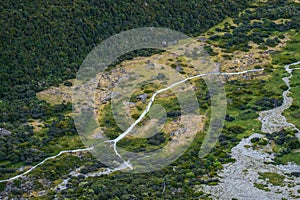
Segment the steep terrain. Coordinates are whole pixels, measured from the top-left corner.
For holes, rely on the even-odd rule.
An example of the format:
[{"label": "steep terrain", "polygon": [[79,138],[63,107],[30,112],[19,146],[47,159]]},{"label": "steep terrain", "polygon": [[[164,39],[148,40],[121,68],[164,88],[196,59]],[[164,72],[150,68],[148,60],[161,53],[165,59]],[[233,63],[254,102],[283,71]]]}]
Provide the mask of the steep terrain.
[{"label": "steep terrain", "polygon": [[[8,20],[1,20],[2,54],[1,80],[0,123],[1,130],[0,137],[0,198],[73,199],[204,199],[229,198],[245,199],[254,194],[257,198],[274,199],[296,199],[299,195],[298,183],[299,179],[299,141],[293,129],[299,128],[299,70],[293,70],[293,76],[283,66],[300,61],[300,33],[299,2],[278,0],[245,2],[216,0],[196,2],[146,1],[141,2],[109,1],[100,4],[77,1],[61,3],[57,2],[5,3],[1,6],[1,16],[7,16]],[[206,83],[200,76],[189,81],[199,102],[202,119],[201,129],[186,152],[177,160],[161,170],[147,173],[125,173],[129,166],[124,163],[113,169],[106,166],[93,157],[82,143],[77,133],[74,123],[70,96],[75,74],[82,60],[97,43],[117,32],[131,28],[156,25],[169,27],[194,36],[195,40],[190,47],[202,45],[216,65],[225,84],[227,100],[227,113],[224,127],[216,145],[208,155],[199,159],[198,154],[208,128],[211,99]],[[198,75],[189,61],[165,52],[150,51],[134,52],[125,56],[105,73],[100,74],[98,103],[96,111],[100,127],[92,136],[99,137],[103,134],[111,139],[117,138],[122,132],[113,119],[110,103],[111,94],[109,89],[119,76],[129,74],[140,66],[157,62],[159,66],[171,66],[175,72],[186,78]],[[179,105],[173,92],[165,92],[156,96],[154,104],[160,104],[165,110],[169,119],[161,133],[149,138],[136,138],[129,134],[118,141],[117,146],[133,152],[149,152],[163,147],[176,138],[176,132],[179,128]],[[150,101],[153,94],[164,86],[157,84],[148,84],[133,93],[127,114],[137,120]],[[149,121],[148,115],[141,123]],[[199,12],[205,8],[211,12]],[[138,55],[144,56],[131,59]]]}]

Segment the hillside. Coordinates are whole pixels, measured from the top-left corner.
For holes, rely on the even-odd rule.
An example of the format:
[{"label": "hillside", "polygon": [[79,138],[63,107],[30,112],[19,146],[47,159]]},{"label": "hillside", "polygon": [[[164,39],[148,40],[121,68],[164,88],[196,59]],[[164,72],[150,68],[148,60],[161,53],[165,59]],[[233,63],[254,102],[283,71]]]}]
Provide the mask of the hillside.
[{"label": "hillside", "polygon": [[[0,198],[51,199],[237,199],[253,198],[266,199],[296,199],[300,197],[299,184],[299,135],[299,90],[300,32],[300,2],[278,0],[242,2],[234,1],[213,0],[208,1],[117,1],[87,2],[83,1],[14,3],[6,2],[1,5],[1,50],[2,56],[0,96]],[[136,51],[124,56],[105,72],[98,74],[97,99],[95,110],[97,126],[87,123],[86,127],[90,132],[86,139],[78,135],[78,127],[74,123],[71,98],[75,75],[82,61],[93,47],[110,36],[121,31],[144,26],[167,27],[193,36],[193,40],[180,41],[176,50],[195,49],[201,44],[209,55],[209,59],[217,64],[220,76],[225,86],[227,107],[224,125],[220,136],[208,155],[199,158],[199,152],[209,130],[209,124],[213,96],[205,79],[199,76],[188,80],[200,109],[187,115],[180,111],[181,104],[173,90],[162,92],[152,101],[151,97],[159,90],[178,80],[164,69],[172,68],[175,74],[186,79],[192,76],[199,75],[194,60],[174,53],[151,50]],[[95,157],[94,148],[89,140],[93,136],[108,149],[114,146],[101,137],[114,140],[123,133],[114,116],[111,88],[123,77],[124,84],[135,84],[135,79],[124,79],[139,74],[145,78],[149,72],[140,70],[145,66],[154,70],[161,69],[160,73],[150,76],[151,81],[145,79],[142,86],[132,91],[123,91],[131,95],[126,112],[131,120],[137,120],[151,101],[154,107],[138,124],[151,129],[151,116],[156,116],[154,126],[165,113],[167,119],[158,134],[146,138],[144,129],[135,129],[140,138],[133,133],[127,135],[117,144],[118,148],[143,155],[169,145],[174,153],[185,142],[178,132],[184,128],[180,123],[184,116],[192,126],[198,128],[192,143],[177,160],[159,170],[145,173],[131,173],[126,163],[116,156],[117,167],[113,168]],[[127,120],[127,127],[134,122]],[[127,162],[135,165],[134,159]],[[199,111],[199,119],[194,116]],[[122,157],[127,155],[120,151]]]}]

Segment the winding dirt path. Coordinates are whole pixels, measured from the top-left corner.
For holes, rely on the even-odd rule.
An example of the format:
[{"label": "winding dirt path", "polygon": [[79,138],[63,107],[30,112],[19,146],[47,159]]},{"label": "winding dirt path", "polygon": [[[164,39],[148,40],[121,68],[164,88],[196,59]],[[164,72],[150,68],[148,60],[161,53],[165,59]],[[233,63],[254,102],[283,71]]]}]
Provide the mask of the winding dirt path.
[{"label": "winding dirt path", "polygon": [[[248,70],[240,72],[220,73],[221,72],[206,73],[193,76],[172,84],[172,85],[169,86],[154,93],[151,99],[146,108],[137,120],[124,132],[116,138],[113,140],[109,140],[104,142],[112,142],[114,145],[114,150],[117,156],[118,155],[124,162],[124,163],[114,169],[112,169],[106,168],[108,169],[104,171],[106,172],[95,173],[100,176],[105,174],[109,174],[113,172],[121,169],[125,169],[124,164],[129,168],[132,169],[132,167],[129,162],[124,160],[117,150],[116,147],[117,142],[124,138],[125,136],[129,134],[136,125],[141,121],[142,121],[145,116],[149,111],[153,102],[154,102],[155,98],[158,94],[168,90],[172,88],[189,80],[190,80],[205,76],[220,75],[238,75],[245,74],[253,72],[259,72],[265,70],[263,69],[255,69],[251,70]],[[73,153],[92,150],[95,147],[90,147],[84,149],[66,150],[62,151],[56,155],[47,158],[42,161],[21,174],[15,176],[7,179],[1,180],[0,179],[0,183],[3,182],[8,182],[22,177],[29,173],[39,166],[43,164],[47,161],[58,157],[63,154],[68,153]],[[91,176],[95,176],[94,172]]]},{"label": "winding dirt path", "polygon": [[21,174],[15,176],[8,179],[0,180],[0,184],[2,182],[7,182],[12,181],[14,180],[22,177],[29,173],[36,168],[41,165],[45,163],[46,161],[57,158],[58,157],[63,154],[68,153],[74,153],[79,152],[88,151],[93,149],[93,147],[89,147],[89,148],[82,149],[68,150],[64,150],[59,153],[58,154],[47,158],[42,161]]}]

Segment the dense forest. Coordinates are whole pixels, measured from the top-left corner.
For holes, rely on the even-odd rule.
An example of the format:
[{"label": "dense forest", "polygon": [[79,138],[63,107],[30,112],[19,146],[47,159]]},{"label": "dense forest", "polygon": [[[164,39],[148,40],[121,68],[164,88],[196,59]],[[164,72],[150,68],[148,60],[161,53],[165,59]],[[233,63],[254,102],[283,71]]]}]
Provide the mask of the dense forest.
[{"label": "dense forest", "polygon": [[196,35],[206,30],[213,25],[221,21],[227,16],[236,15],[241,8],[246,6],[247,2],[218,0],[208,1],[162,1],[158,0],[148,1],[125,1],[107,0],[105,1],[30,1],[26,2],[20,1],[3,1],[0,6],[1,24],[1,39],[0,96],[1,100],[0,109],[0,126],[10,128],[10,123],[18,126],[29,118],[45,115],[45,110],[43,104],[35,99],[35,93],[52,85],[56,85],[67,79],[74,78],[82,61],[92,48],[108,37],[125,30],[148,26],[171,28],[189,35]]},{"label": "dense forest", "polygon": [[[227,1],[223,0],[203,1],[192,0],[186,1],[163,1],[159,0],[145,1],[126,1],[107,0],[99,1],[3,1],[0,6],[1,41],[0,49],[1,53],[0,74],[0,126],[14,133],[0,138],[0,161],[8,161],[12,164],[22,162],[29,164],[34,163],[48,156],[55,150],[36,151],[36,148],[43,149],[47,145],[57,143],[61,136],[76,134],[73,120],[63,116],[65,112],[71,111],[71,104],[67,103],[53,106],[36,98],[36,93],[52,85],[56,86],[69,78],[75,78],[77,70],[85,57],[95,46],[105,39],[122,31],[134,28],[149,26],[170,28],[192,36],[200,33],[223,20],[226,16],[234,16],[247,5],[247,1]],[[45,121],[52,119],[46,126],[47,131],[37,138],[34,135],[33,127],[28,125],[28,120],[34,119]],[[149,54],[147,51],[139,51],[126,57]]]}]

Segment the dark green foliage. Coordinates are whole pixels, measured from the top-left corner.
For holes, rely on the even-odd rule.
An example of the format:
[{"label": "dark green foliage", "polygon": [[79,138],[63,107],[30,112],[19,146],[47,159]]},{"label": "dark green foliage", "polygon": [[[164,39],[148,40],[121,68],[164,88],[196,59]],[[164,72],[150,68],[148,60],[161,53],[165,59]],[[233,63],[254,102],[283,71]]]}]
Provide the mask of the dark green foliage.
[{"label": "dark green foliage", "polygon": [[242,127],[238,126],[231,126],[233,127],[229,127],[228,130],[227,128],[228,132],[236,134],[240,134],[244,132],[246,130]]},{"label": "dark green foliage", "polygon": [[255,105],[256,105],[262,108],[260,109],[262,110],[268,110],[276,107],[282,104],[282,100],[279,100],[267,97],[263,97],[261,100],[257,100],[255,103]]},{"label": "dark green foliage", "polygon": [[50,140],[55,137],[59,137],[65,135],[72,135],[76,134],[76,132],[74,122],[72,118],[71,117],[67,117],[61,116],[58,120],[54,120],[51,124],[46,126],[46,128],[48,128],[47,134],[48,136],[48,140]]},{"label": "dark green foliage", "polygon": [[65,80],[64,85],[69,87],[73,85],[70,81],[66,81]]},{"label": "dark green foliage", "polygon": [[249,111],[243,112],[240,114],[239,114],[238,118],[242,120],[250,119],[254,119],[258,117],[259,115],[255,112],[251,110],[247,110]]},{"label": "dark green foliage", "polygon": [[[1,78],[0,93],[0,125],[16,132],[11,136],[0,139],[0,161],[8,161],[12,163],[19,163],[32,164],[48,156],[45,152],[29,148],[35,145],[44,149],[50,143],[57,143],[61,137],[75,134],[74,122],[69,118],[61,116],[66,112],[71,110],[71,104],[65,104],[52,106],[35,98],[35,93],[49,86],[64,82],[68,86],[72,86],[65,79],[73,78],[83,59],[94,46],[106,38],[118,32],[132,28],[147,26],[167,27],[178,30],[190,35],[196,35],[220,21],[227,15],[233,15],[237,13],[239,7],[244,7],[246,1],[225,1],[221,0],[205,1],[178,1],[147,1],[147,7],[143,1],[105,1],[89,2],[85,1],[67,2],[5,2],[0,5],[1,17],[8,20],[1,21],[1,42],[2,62],[0,68]],[[106,176],[85,179],[82,175],[71,179],[67,189],[57,194],[59,198],[81,199],[200,199],[201,192],[194,193],[193,186],[199,184],[217,184],[218,179],[213,178],[220,169],[222,164],[234,161],[228,154],[230,149],[239,142],[238,135],[246,133],[245,125],[231,125],[239,120],[253,119],[258,116],[255,111],[269,109],[281,104],[281,92],[285,87],[280,87],[281,90],[268,92],[268,88],[263,88],[266,83],[251,79],[252,83],[243,84],[239,81],[230,82],[229,97],[233,102],[228,106],[238,113],[231,113],[226,116],[226,126],[219,138],[219,142],[205,158],[198,159],[198,153],[202,143],[203,136],[199,134],[185,154],[173,163],[160,171],[142,174],[122,173],[116,173]],[[222,47],[226,48],[228,52],[239,50],[247,51],[249,47],[247,42],[252,41],[264,47],[277,45],[279,39],[267,40],[272,31],[284,31],[299,27],[299,20],[295,15],[299,11],[286,1],[273,1],[254,12],[245,12],[240,19],[234,19],[239,23],[239,27],[226,25],[222,31],[228,32],[222,36],[216,36],[209,38],[220,42]],[[42,173],[37,173],[52,181],[59,178],[80,162],[78,158],[73,162],[64,158],[65,163],[56,160],[39,168]],[[47,124],[44,139],[35,138],[31,127],[25,125],[28,118],[40,119],[44,121],[51,119]],[[293,136],[279,135],[273,135],[273,139],[276,144],[285,146],[283,153],[300,146]],[[198,98],[201,109],[206,110],[210,104],[210,95],[204,83],[195,83],[199,90],[195,92]],[[180,106],[173,98],[168,101],[159,101],[166,109],[168,117],[180,117]],[[116,127],[111,115],[107,115],[100,123],[106,127],[109,138],[114,138],[121,132]],[[167,139],[162,132],[152,137],[145,139],[142,144],[148,142],[149,146],[161,145]],[[104,166],[94,160],[89,163],[80,163],[82,173],[87,173]],[[144,50],[125,55],[116,62],[138,55],[147,55],[156,52]],[[118,146],[135,146],[142,149],[135,140],[121,140]],[[280,18],[292,18],[291,23],[277,25],[269,20]],[[4,173],[12,173],[18,168],[10,168],[1,164],[0,171]],[[248,20],[266,18],[261,22],[250,24]],[[22,192],[14,189],[13,194],[20,197]],[[53,200],[55,193],[49,191],[48,198]],[[267,68],[266,73],[274,72],[272,68]],[[212,55],[213,51],[206,47],[208,52]],[[205,9],[212,12],[200,12]],[[1,191],[5,184],[0,184]],[[266,142],[258,140],[262,145]],[[149,94],[154,91],[146,90]],[[175,69],[178,65],[172,64]],[[162,192],[165,184],[166,190]],[[256,30],[250,33],[252,29]]]},{"label": "dark green foliage", "polygon": [[255,143],[259,141],[261,139],[256,137],[251,139],[251,143]]},{"label": "dark green foliage", "polygon": [[[12,134],[5,137],[0,137],[0,161],[9,161],[6,165],[22,162],[26,165],[31,165],[38,162],[43,159],[49,156],[50,152],[46,153],[41,150],[51,143],[58,143],[57,141],[63,136],[70,136],[76,134],[76,130],[74,126],[74,122],[72,118],[61,115],[57,120],[54,120],[48,124],[46,124],[47,131],[42,139],[35,136],[33,132],[32,127],[28,126],[22,126],[17,129],[15,134]],[[14,168],[9,168],[5,165],[0,166],[1,177],[7,173],[12,173],[17,170]],[[1,167],[6,167],[2,169]]]},{"label": "dark green foliage", "polygon": [[147,143],[153,145],[160,145],[160,144],[165,142],[165,139],[164,134],[165,133],[161,132],[159,133],[158,133],[153,136],[149,138],[147,138]]},{"label": "dark green foliage", "polygon": [[225,119],[227,121],[231,122],[235,120],[236,119],[228,114],[226,114]]},{"label": "dark green foliage", "polygon": [[[26,122],[28,118],[41,118],[48,114],[39,106],[40,102],[35,99],[35,92],[42,90],[52,85],[57,85],[67,79],[74,78],[79,67],[85,57],[95,46],[105,39],[117,33],[134,28],[149,26],[170,28],[191,35],[197,35],[229,16],[237,14],[239,10],[247,5],[247,1],[240,2],[236,0],[228,2],[217,0],[211,2],[190,0],[191,1],[162,1],[158,0],[146,2],[142,1],[110,1],[78,1],[74,2],[46,1],[14,2],[6,1],[2,2],[0,8],[1,22],[1,43],[0,48],[1,52],[0,81],[0,97],[3,101],[0,105],[0,126],[12,129],[7,122],[16,127]],[[153,50],[139,50],[123,56],[117,60],[115,64],[125,59],[130,59],[137,55],[150,55],[159,51]],[[213,9],[213,12],[198,12]],[[70,86],[69,81],[64,84]]]},{"label": "dark green foliage", "polygon": [[[25,90],[31,89],[34,91],[38,91],[47,87],[47,86],[59,83],[63,80],[75,77],[76,71],[84,58],[94,46],[106,38],[120,32],[128,29],[148,26],[165,27],[180,31],[190,35],[197,34],[206,30],[213,25],[219,22],[227,15],[236,14],[239,8],[245,6],[246,2],[233,1],[227,2],[216,0],[212,2],[200,1],[178,1],[174,2],[158,1],[149,1],[146,6],[143,1],[136,2],[128,1],[94,1],[88,2],[84,1],[68,2],[50,1],[40,2],[12,3],[8,1],[2,2],[1,7],[1,18],[6,20],[1,22],[1,50],[2,54],[1,73],[1,79],[6,81],[1,86],[1,96],[9,97],[5,91],[10,88],[15,94],[18,94],[18,88]],[[214,6],[214,12],[199,12],[199,10],[208,10]]]},{"label": "dark green foliage", "polygon": [[210,46],[205,46],[204,48],[210,56],[218,55],[217,54],[217,53],[213,51],[212,47]]},{"label": "dark green foliage", "polygon": [[6,183],[0,183],[0,192],[1,192],[5,189],[6,185]]},{"label": "dark green foliage", "polygon": [[293,131],[281,130],[283,131],[273,133],[271,134],[266,134],[266,136],[269,140],[273,140],[275,144],[281,147],[281,149],[278,153],[277,151],[278,156],[282,156],[291,152],[291,150],[300,148],[300,142],[298,138],[295,135]]},{"label": "dark green foliage", "polygon": [[[9,137],[1,138],[0,160],[15,163],[22,161],[26,164],[32,164],[46,157],[47,153],[30,148],[31,146],[43,147],[51,143],[55,144],[58,138],[67,135],[73,135],[76,131],[73,123],[67,119],[66,126],[64,125],[65,119],[55,120],[46,126],[48,130],[42,140],[35,138],[30,127],[22,127],[29,118],[46,120],[63,112],[71,110],[71,104],[52,106],[35,98],[35,93],[52,85],[57,85],[67,79],[74,78],[75,74],[83,59],[93,47],[104,39],[116,33],[133,28],[148,26],[155,26],[168,27],[192,35],[205,31],[211,26],[219,22],[227,15],[237,14],[238,8],[245,5],[237,1],[225,2],[216,0],[210,3],[203,1],[178,1],[174,2],[156,1],[148,2],[147,7],[144,2],[116,1],[88,2],[84,1],[70,2],[29,2],[23,3],[6,1],[1,3],[1,18],[6,20],[1,22],[1,55],[0,78],[1,82],[0,89],[0,97],[2,101],[0,105],[0,125],[16,133]],[[149,55],[149,51],[143,50],[123,57],[118,60],[131,58],[135,55]],[[114,129],[109,129],[107,134],[112,137],[119,133]],[[199,12],[199,10],[210,9],[211,5],[215,7],[215,12]],[[113,122],[107,118],[105,124],[108,128]],[[173,113],[168,111],[168,115],[175,116],[179,115],[176,111]],[[65,86],[71,86],[71,83],[66,81]],[[185,14],[187,9],[190,15]],[[152,53],[157,51],[150,51]]]},{"label": "dark green foliage", "polygon": [[[300,8],[293,3],[285,1],[283,4],[280,0],[276,0],[272,1],[268,1],[265,5],[258,7],[254,10],[247,10],[243,13],[239,17],[232,20],[239,25],[238,27],[232,26],[232,33],[228,32],[229,28],[225,24],[225,28],[222,30],[219,28],[216,29],[217,33],[222,31],[227,33],[220,35],[215,35],[209,38],[211,40],[218,41],[218,45],[222,48],[224,53],[230,53],[236,50],[239,50],[247,52],[251,47],[247,44],[251,41],[259,45],[261,49],[267,49],[267,46],[272,47],[277,46],[284,37],[283,35],[273,38],[269,38],[273,32],[285,32],[292,29],[299,29],[300,24],[299,13]],[[291,21],[287,23],[282,23],[276,24],[271,20],[283,19],[291,19]],[[264,20],[261,22],[257,22],[251,23],[251,20]]]}]

